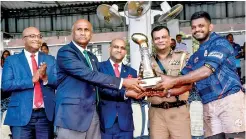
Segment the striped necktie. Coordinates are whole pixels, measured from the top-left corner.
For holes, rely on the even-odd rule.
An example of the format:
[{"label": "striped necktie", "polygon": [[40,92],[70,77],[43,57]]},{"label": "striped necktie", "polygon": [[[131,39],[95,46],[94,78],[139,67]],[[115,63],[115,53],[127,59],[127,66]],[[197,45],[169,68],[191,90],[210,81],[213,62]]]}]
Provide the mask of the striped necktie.
[{"label": "striped necktie", "polygon": [[[89,56],[87,51],[85,50],[84,49],[83,53],[89,66],[90,66],[91,70],[93,70],[93,69]],[[96,92],[97,106],[99,102],[99,100],[98,87],[96,87]]]}]

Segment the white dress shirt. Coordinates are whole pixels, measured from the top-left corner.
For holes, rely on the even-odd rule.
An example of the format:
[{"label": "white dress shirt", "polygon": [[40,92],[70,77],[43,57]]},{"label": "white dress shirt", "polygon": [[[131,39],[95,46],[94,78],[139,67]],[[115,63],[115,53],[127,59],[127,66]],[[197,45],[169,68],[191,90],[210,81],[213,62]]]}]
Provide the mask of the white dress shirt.
[{"label": "white dress shirt", "polygon": [[[116,64],[120,65],[118,67],[119,73],[121,73],[122,62]],[[115,64],[110,58],[109,60],[113,68],[114,70],[115,68],[114,64]]]},{"label": "white dress shirt", "polygon": [[182,42],[178,43],[176,43],[176,47],[175,50],[178,51],[183,51],[188,52],[188,49],[186,44]]},{"label": "white dress shirt", "polygon": [[[33,73],[32,62],[31,57],[32,53],[29,52],[24,49],[24,53],[28,62],[29,67],[31,71],[33,77]],[[36,52],[35,55],[35,59],[37,63],[38,66],[38,56],[39,52]],[[33,94],[33,108],[37,108],[34,104],[35,92]],[[40,108],[44,108],[44,101],[41,106],[40,107]],[[48,82],[44,83],[42,84],[48,84],[46,83]]]},{"label": "white dress shirt", "polygon": [[[119,66],[118,67],[119,72],[121,75],[122,63],[123,62],[118,63]],[[115,68],[114,64],[115,64],[110,58],[109,60],[113,68],[114,70]],[[126,97],[126,91],[124,95],[124,100],[128,99],[128,97]]]}]

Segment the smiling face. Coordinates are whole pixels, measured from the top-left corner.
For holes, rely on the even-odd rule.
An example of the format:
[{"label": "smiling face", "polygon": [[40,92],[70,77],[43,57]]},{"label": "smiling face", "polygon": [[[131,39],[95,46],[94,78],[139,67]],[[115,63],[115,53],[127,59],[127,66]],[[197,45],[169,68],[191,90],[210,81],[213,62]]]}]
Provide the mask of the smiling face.
[{"label": "smiling face", "polygon": [[204,18],[200,18],[192,20],[191,25],[192,35],[195,39],[201,43],[207,41],[209,39],[209,35],[213,28],[213,25],[208,21]]},{"label": "smiling face", "polygon": [[73,41],[75,41],[78,45],[83,47],[84,48],[86,47],[92,37],[92,26],[90,22],[86,20],[82,19],[78,20],[74,23],[72,30],[72,35]]},{"label": "smiling face", "polygon": [[124,58],[127,52],[126,49],[126,44],[124,40],[120,39],[114,39],[111,43],[109,50],[110,52],[110,59],[112,59],[115,63],[119,63],[122,62],[122,61]]},{"label": "smiling face", "polygon": [[158,50],[162,50],[170,47],[171,40],[171,36],[170,38],[168,31],[165,29],[161,29],[161,30],[153,32],[153,42],[155,46]]},{"label": "smiling face", "polygon": [[28,27],[30,28],[26,28],[23,32],[22,34],[23,36],[23,40],[25,47],[26,50],[31,53],[35,53],[40,49],[42,42],[42,35],[41,35],[39,30],[37,28],[33,27]]}]

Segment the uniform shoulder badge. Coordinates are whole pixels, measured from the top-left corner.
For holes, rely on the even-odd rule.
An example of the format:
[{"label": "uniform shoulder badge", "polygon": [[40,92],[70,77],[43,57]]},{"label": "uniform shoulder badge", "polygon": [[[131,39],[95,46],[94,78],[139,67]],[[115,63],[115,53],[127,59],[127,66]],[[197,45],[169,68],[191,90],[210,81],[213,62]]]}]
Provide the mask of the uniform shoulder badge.
[{"label": "uniform shoulder badge", "polygon": [[185,52],[185,51],[178,49],[179,50],[175,50],[172,52],[176,53],[180,53]]}]

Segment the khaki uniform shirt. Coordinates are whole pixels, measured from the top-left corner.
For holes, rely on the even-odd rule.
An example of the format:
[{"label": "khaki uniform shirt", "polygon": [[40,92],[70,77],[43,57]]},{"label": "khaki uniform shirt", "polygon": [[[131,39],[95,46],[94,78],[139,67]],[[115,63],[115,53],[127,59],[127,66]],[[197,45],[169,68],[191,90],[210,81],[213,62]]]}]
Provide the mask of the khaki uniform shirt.
[{"label": "khaki uniform shirt", "polygon": [[[171,51],[169,55],[163,60],[159,60],[163,66],[167,74],[168,75],[175,76],[179,76],[179,74],[183,67],[185,66],[186,62],[187,61],[189,56],[187,52],[181,51]],[[176,101],[176,97],[174,96],[169,97],[171,98],[161,97],[153,96],[155,97],[148,97],[148,101],[153,104],[159,104],[165,101],[168,102],[174,102]],[[152,62],[154,66],[154,70],[156,71],[158,77],[161,73],[162,75],[163,73],[156,61],[154,57],[151,57],[151,62]],[[179,98],[181,100],[187,100],[189,95],[189,92],[187,92],[185,93],[180,95]]]}]

